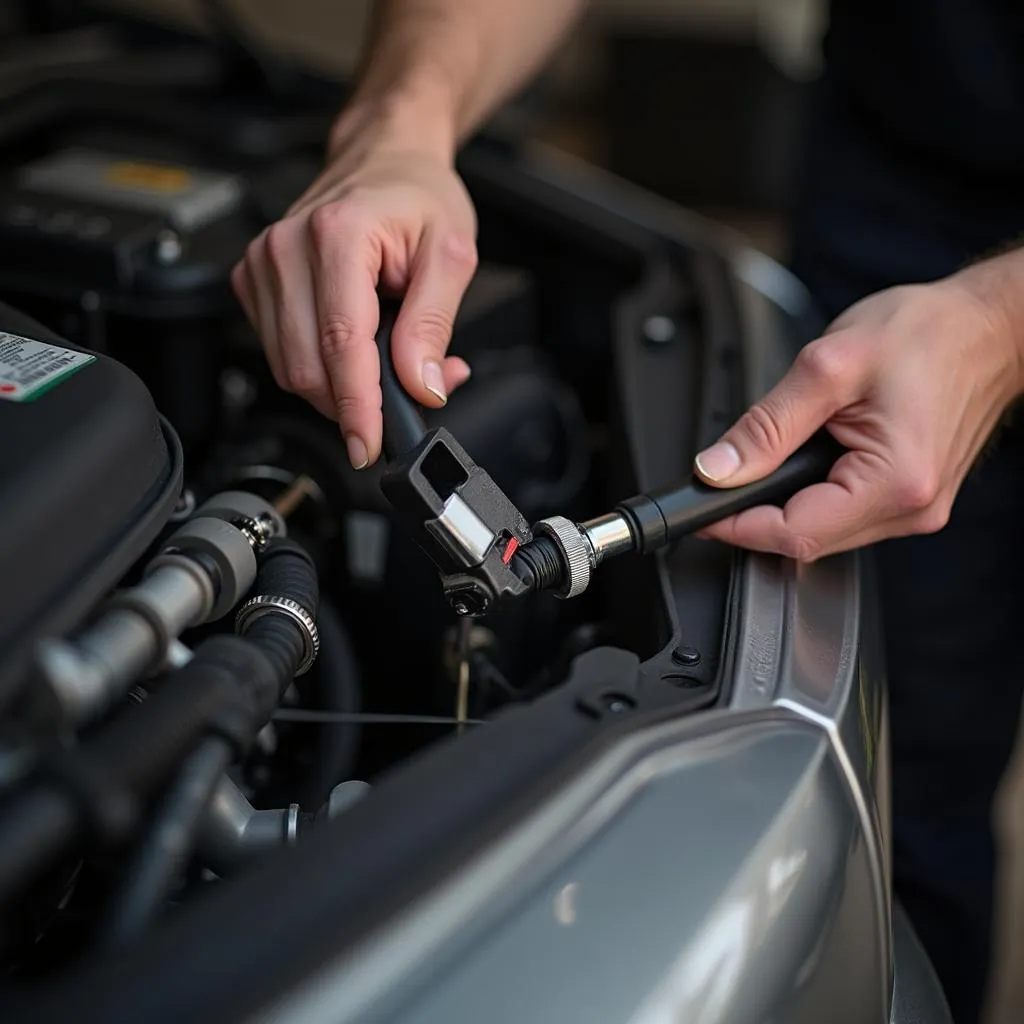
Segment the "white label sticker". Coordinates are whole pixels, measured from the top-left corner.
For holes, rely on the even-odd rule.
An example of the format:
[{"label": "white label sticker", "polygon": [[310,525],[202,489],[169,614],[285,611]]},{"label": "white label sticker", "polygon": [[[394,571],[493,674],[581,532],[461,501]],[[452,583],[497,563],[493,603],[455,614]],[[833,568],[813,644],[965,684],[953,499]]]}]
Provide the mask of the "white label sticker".
[{"label": "white label sticker", "polygon": [[87,365],[95,361],[95,356],[7,333],[0,331],[0,399],[21,402],[30,401]]}]

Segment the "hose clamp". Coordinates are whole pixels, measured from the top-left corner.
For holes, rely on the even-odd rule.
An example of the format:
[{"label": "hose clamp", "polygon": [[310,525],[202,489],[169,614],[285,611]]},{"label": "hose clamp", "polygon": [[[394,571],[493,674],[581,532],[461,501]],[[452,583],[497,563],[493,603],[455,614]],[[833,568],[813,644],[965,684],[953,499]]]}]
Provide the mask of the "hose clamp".
[{"label": "hose clamp", "polygon": [[299,603],[289,598],[273,595],[257,595],[244,603],[237,613],[235,624],[236,634],[244,634],[254,621],[268,614],[279,614],[288,617],[298,626],[303,639],[303,654],[295,675],[300,676],[309,671],[315,661],[319,651],[320,643],[319,635],[315,620]]},{"label": "hose clamp", "polygon": [[563,516],[555,516],[540,521],[534,528],[534,532],[546,535],[551,538],[560,550],[567,568],[567,579],[555,595],[563,599],[575,598],[584,592],[589,585],[591,574],[591,548],[580,528]]}]

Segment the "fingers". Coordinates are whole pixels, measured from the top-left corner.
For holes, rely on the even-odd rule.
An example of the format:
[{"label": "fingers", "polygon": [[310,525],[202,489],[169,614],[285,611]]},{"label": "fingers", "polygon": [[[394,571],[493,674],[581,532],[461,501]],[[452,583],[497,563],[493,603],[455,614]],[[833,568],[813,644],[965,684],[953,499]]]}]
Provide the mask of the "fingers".
[{"label": "fingers", "polygon": [[236,269],[233,275],[233,284],[249,320],[260,337],[273,376],[279,386],[287,387],[276,324],[276,318],[270,289],[266,286],[267,273],[262,245],[263,236],[259,236],[250,246],[245,259]]},{"label": "fingers", "polygon": [[423,405],[436,408],[445,404],[451,389],[444,362],[458,307],[478,265],[473,239],[435,228],[424,235],[413,266],[411,280],[394,327],[392,353],[398,378],[408,393]]},{"label": "fingers", "polygon": [[280,360],[283,366],[284,387],[309,401],[321,414],[333,419],[337,416],[329,378],[320,352],[319,335],[313,279],[305,249],[305,234],[301,224],[293,220],[285,220],[270,228],[264,235],[265,262],[267,269],[267,287],[272,297],[275,309]]},{"label": "fingers", "polygon": [[744,511],[703,531],[701,535],[745,548],[783,555],[806,563],[829,555],[862,547],[886,538],[939,531],[947,522],[952,499],[944,496],[923,477],[902,469],[877,456],[858,450],[844,455],[836,464],[827,482],[803,489],[782,508],[763,506]]},{"label": "fingers", "polygon": [[781,382],[750,409],[720,440],[697,456],[694,469],[704,481],[715,486],[732,487],[758,480],[775,470],[825,423],[853,400],[862,380],[862,354],[842,335],[830,335],[805,347]]},{"label": "fingers", "polygon": [[380,375],[379,357],[375,339],[380,313],[376,290],[381,261],[380,246],[371,230],[343,207],[323,206],[314,211],[307,221],[312,252],[318,344],[321,360],[329,381],[336,417],[345,440],[350,461],[355,468],[363,468],[378,459],[382,442]]}]

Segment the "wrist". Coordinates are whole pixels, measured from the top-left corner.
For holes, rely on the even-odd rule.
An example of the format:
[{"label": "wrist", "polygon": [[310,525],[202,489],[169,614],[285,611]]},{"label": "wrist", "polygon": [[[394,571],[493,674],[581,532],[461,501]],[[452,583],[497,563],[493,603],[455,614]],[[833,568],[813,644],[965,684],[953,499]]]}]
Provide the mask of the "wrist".
[{"label": "wrist", "polygon": [[381,85],[368,80],[361,85],[332,126],[328,141],[328,158],[333,159],[354,149],[370,152],[418,152],[446,163],[453,163],[457,146],[456,105],[453,91],[439,74],[425,70],[405,74],[401,80]]},{"label": "wrist", "polygon": [[1001,354],[1005,369],[1007,385],[1011,401],[1024,394],[1024,250],[1018,250],[971,266],[947,279],[948,283],[960,289],[976,310],[980,330],[985,337],[985,342]]}]

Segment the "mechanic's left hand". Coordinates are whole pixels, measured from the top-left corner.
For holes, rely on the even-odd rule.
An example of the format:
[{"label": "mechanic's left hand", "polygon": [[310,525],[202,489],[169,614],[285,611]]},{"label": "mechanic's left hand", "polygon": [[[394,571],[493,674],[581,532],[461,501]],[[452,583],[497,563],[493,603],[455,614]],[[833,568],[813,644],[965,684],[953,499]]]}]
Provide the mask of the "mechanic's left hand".
[{"label": "mechanic's left hand", "polygon": [[724,488],[748,483],[769,474],[823,425],[849,450],[837,461],[826,482],[803,489],[782,508],[760,507],[737,514],[700,534],[741,546],[807,561],[893,537],[938,531],[946,524],[958,488],[1008,406],[1024,389],[1020,344],[998,304],[986,301],[986,289],[972,287],[977,278],[956,276],[934,284],[897,287],[862,300],[838,318],[823,336],[803,349],[788,374],[766,397],[752,407],[717,443],[697,457],[696,471],[707,483]]}]

